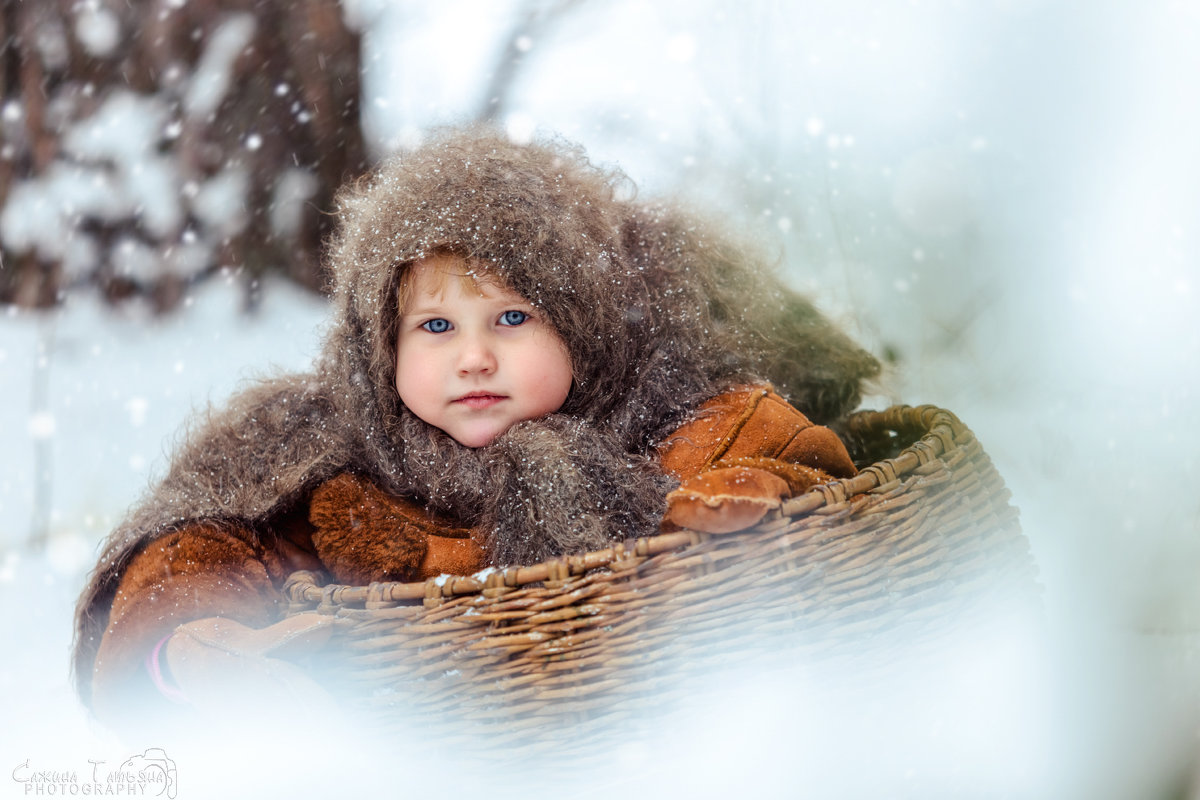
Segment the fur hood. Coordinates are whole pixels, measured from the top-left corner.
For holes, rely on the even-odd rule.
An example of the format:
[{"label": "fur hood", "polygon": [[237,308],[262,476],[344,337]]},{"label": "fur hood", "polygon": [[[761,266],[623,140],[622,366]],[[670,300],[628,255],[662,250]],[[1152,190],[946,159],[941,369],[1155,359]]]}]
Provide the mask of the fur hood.
[{"label": "fur hood", "polygon": [[[672,482],[658,467],[653,447],[706,399],[735,384],[766,377],[816,422],[833,421],[857,405],[861,382],[878,371],[878,364],[781,283],[753,254],[677,209],[621,199],[634,193],[622,174],[593,167],[579,149],[557,139],[517,145],[487,128],[446,131],[343,190],[339,198],[340,228],[330,244],[328,262],[333,278],[333,321],[313,371],[276,377],[246,390],[190,428],[161,482],[151,488],[110,538],[77,607],[75,670],[82,693],[121,573],[146,542],[198,520],[235,522],[257,548],[273,517],[293,509],[317,485],[345,469],[361,474],[389,492],[414,499],[462,524],[484,529],[493,563],[524,563],[656,532]],[[483,448],[468,449],[407,411],[394,388],[399,280],[410,263],[436,250],[480,260],[545,314],[569,350],[575,381],[563,409],[547,418],[520,423]]]}]

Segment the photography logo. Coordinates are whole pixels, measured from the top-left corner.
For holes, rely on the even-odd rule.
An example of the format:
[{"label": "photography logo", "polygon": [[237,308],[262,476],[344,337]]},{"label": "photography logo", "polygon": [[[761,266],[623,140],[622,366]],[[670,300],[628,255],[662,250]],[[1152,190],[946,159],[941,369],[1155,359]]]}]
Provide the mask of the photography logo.
[{"label": "photography logo", "polygon": [[164,797],[173,800],[177,797],[178,784],[176,763],[160,748],[149,748],[142,753],[131,756],[115,768],[110,768],[107,762],[89,759],[86,767],[75,769],[44,768],[29,758],[17,765],[11,772],[12,780],[23,787],[25,796],[67,797],[101,796]]}]

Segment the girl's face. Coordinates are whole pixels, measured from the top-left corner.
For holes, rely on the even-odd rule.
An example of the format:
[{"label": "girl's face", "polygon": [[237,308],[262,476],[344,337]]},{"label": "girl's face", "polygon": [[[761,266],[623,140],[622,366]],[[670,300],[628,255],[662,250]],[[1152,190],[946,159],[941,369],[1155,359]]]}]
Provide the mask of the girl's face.
[{"label": "girl's face", "polygon": [[472,271],[466,260],[453,255],[436,255],[415,262],[406,277],[408,285],[397,338],[396,387],[403,403],[423,421],[440,429],[465,446],[474,448],[486,445],[517,422],[541,417],[559,410],[572,386],[572,370],[566,345],[539,312],[521,296],[484,278],[473,283],[460,277]]}]

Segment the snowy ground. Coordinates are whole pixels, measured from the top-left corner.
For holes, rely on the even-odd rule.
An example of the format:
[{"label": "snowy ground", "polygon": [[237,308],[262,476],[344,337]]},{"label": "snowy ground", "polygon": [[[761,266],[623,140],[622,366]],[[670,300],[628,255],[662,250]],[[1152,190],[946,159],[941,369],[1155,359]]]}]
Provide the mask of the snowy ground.
[{"label": "snowy ground", "polygon": [[[0,731],[3,774],[29,757],[43,769],[84,769],[88,758],[107,760],[113,768],[131,754],[129,747],[89,723],[67,683],[72,607],[103,535],[146,485],[155,468],[162,468],[164,448],[190,409],[227,397],[238,380],[271,367],[301,368],[311,360],[326,307],[323,303],[286,286],[271,286],[259,314],[249,319],[238,312],[240,297],[236,285],[221,282],[198,293],[181,315],[153,321],[135,310],[116,316],[89,297],[79,296],[54,315],[41,316],[11,311],[0,317],[0,384],[7,388],[0,411],[0,452],[5,453],[0,480],[0,603],[10,611],[0,616],[0,639],[8,656],[0,667],[0,706],[6,723]],[[37,463],[48,472],[47,537],[37,548],[25,546],[34,527]],[[44,380],[48,390],[44,407],[34,398],[32,387]],[[0,780],[0,797],[22,788],[5,777]]]}]

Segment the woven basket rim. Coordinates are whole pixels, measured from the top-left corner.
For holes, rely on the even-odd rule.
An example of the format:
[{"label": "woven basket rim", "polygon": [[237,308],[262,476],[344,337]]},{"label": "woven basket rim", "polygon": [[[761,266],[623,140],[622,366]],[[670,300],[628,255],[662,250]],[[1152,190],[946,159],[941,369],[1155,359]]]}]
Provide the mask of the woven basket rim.
[{"label": "woven basket rim", "polygon": [[[319,603],[323,607],[387,603],[406,600],[433,600],[506,588],[510,590],[535,583],[562,582],[600,568],[619,569],[658,554],[700,543],[714,537],[735,537],[744,531],[719,534],[682,530],[616,543],[608,548],[527,565],[516,565],[501,569],[487,568],[472,575],[443,575],[416,582],[374,582],[365,587],[336,584],[320,585],[317,572],[304,570],[293,573],[285,582],[284,593],[294,602],[305,604]],[[874,462],[852,477],[820,484],[784,502],[781,508],[749,531],[778,518],[794,518],[843,503],[851,497],[891,485],[904,476],[955,448],[969,431],[953,413],[935,405],[895,405],[881,411],[869,410],[854,412],[847,417],[845,427],[852,435],[859,430],[874,428],[925,431],[922,436],[893,457]]]}]

